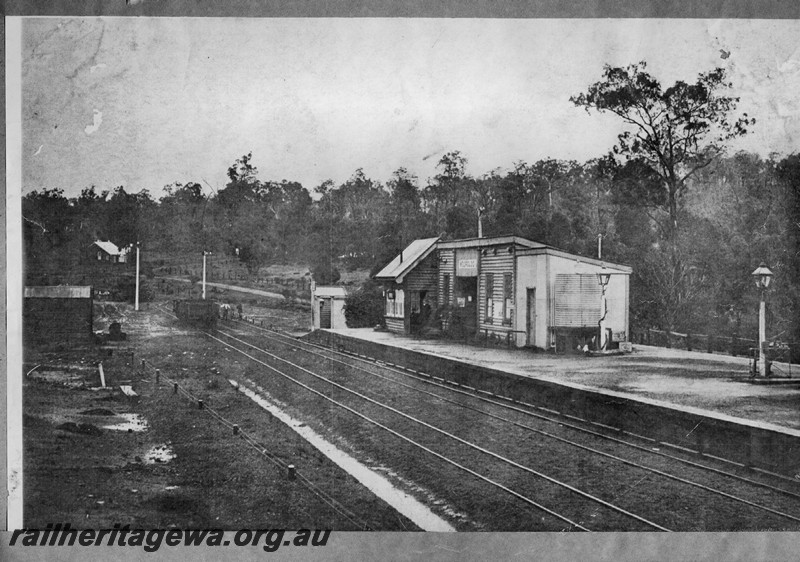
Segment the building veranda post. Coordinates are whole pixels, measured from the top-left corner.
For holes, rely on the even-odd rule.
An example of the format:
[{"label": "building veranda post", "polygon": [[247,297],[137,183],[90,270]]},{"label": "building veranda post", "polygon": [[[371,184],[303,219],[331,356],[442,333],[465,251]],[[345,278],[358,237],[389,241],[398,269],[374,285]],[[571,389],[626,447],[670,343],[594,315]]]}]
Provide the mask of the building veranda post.
[{"label": "building veranda post", "polygon": [[448,241],[431,238],[414,241],[374,277],[384,283],[385,322],[388,330],[402,334],[425,333],[426,329],[439,329],[459,337],[476,337],[498,340],[517,347],[530,347],[557,351],[616,348],[620,343],[629,341],[629,289],[630,267],[568,253],[546,245],[514,236],[501,236]]}]

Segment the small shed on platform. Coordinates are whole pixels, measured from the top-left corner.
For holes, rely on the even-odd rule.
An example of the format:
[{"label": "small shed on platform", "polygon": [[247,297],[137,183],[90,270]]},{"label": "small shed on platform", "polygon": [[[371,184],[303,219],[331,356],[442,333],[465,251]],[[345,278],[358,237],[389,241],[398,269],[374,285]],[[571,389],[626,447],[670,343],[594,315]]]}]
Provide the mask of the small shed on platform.
[{"label": "small shed on platform", "polygon": [[92,288],[88,286],[37,286],[39,287],[24,287],[23,319],[24,345],[46,345],[53,346],[86,345],[93,343],[93,309]]},{"label": "small shed on platform", "polygon": [[312,285],[311,297],[312,323],[313,329],[337,329],[346,328],[346,321],[344,313],[344,306],[347,293],[346,288],[339,286],[322,286]]}]

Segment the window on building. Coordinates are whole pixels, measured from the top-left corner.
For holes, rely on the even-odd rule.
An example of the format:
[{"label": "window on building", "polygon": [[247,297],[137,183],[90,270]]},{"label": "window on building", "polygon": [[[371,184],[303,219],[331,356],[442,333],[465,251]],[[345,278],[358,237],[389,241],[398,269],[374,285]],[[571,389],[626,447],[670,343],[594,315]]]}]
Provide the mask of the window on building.
[{"label": "window on building", "polygon": [[386,316],[403,318],[404,312],[404,291],[401,289],[395,289],[387,292],[386,301],[386,308],[385,312]]},{"label": "window on building", "polygon": [[486,303],[485,318],[487,323],[491,323],[494,315],[494,277],[493,273],[486,273]]},{"label": "window on building", "polygon": [[503,283],[503,324],[512,324],[513,314],[513,305],[514,301],[513,296],[513,279],[511,273],[505,273]]},{"label": "window on building", "polygon": [[442,304],[446,306],[450,304],[450,274],[444,274],[443,300]]}]

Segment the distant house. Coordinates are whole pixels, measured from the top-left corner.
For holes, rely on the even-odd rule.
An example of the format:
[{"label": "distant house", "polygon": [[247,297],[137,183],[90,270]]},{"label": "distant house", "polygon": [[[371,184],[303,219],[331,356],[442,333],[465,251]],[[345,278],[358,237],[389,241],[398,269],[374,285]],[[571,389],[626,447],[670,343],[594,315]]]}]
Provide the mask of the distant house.
[{"label": "distant house", "polygon": [[340,286],[318,286],[314,285],[312,288],[312,325],[314,329],[337,329],[346,328],[346,321],[344,313],[344,306],[347,293],[345,288]]},{"label": "distant house", "polygon": [[[124,257],[126,253],[121,253],[120,249],[113,243],[109,241],[104,241],[96,240],[90,247],[90,253],[93,259],[97,261],[104,262],[116,263],[125,261]],[[120,259],[122,255],[123,259]]]}]

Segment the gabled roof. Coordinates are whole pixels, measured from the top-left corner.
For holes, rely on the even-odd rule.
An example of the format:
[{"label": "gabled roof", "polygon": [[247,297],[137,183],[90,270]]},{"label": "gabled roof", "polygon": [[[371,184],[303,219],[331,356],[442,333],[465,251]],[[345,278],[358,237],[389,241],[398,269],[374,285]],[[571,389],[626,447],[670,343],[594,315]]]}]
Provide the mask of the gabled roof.
[{"label": "gabled roof", "polygon": [[340,286],[327,286],[317,285],[313,292],[315,296],[320,297],[343,297],[347,296],[347,288]]},{"label": "gabled roof", "polygon": [[435,249],[439,238],[432,238],[415,240],[378,273],[373,277],[376,279],[393,280],[398,283],[402,283],[404,276]]},{"label": "gabled roof", "polygon": [[547,254],[556,256],[567,259],[574,260],[579,263],[583,263],[603,268],[614,270],[618,273],[628,274],[632,274],[633,268],[626,265],[618,264],[599,259],[586,257],[549,247],[533,248],[519,251],[516,256],[536,255]]},{"label": "gabled roof", "polygon": [[109,241],[98,241],[100,240],[94,242],[94,245],[96,245],[110,255],[119,255],[120,251],[118,247],[113,243]]},{"label": "gabled roof", "polygon": [[512,244],[527,248],[543,248],[548,247],[544,244],[528,240],[524,238],[509,235],[505,236],[474,238],[455,240],[440,242],[438,246],[443,249],[466,248],[474,248],[501,245]]},{"label": "gabled roof", "polygon": [[24,298],[91,298],[92,294],[92,286],[70,286],[62,285],[60,286],[28,286],[24,287]]}]

